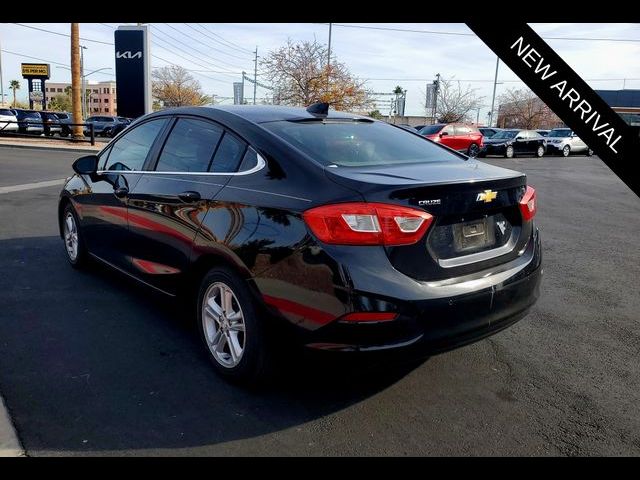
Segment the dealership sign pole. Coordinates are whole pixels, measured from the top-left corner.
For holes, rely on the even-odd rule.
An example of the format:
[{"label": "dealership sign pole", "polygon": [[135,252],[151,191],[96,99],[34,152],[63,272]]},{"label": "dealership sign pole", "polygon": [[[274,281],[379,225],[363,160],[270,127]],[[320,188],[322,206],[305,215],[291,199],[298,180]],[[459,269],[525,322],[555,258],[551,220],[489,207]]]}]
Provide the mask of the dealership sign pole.
[{"label": "dealership sign pole", "polygon": [[602,160],[605,164],[629,186],[640,197],[640,140],[638,128],[629,125],[596,93],[525,23],[503,24],[497,29],[493,23],[469,22],[467,24],[531,90],[557,114]]},{"label": "dealership sign pole", "polygon": [[147,25],[140,26],[121,26],[114,32],[117,100],[117,114],[124,117],[137,118],[152,111],[149,36]]}]

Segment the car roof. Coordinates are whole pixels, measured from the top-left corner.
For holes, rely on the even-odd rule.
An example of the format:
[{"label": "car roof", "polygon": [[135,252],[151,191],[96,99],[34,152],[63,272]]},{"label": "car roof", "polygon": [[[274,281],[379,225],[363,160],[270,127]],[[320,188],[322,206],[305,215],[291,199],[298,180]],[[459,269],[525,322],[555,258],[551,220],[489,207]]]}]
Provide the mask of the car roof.
[{"label": "car roof", "polygon": [[[277,121],[313,119],[318,118],[301,107],[296,107],[265,105],[220,105],[213,107],[180,107],[172,108],[155,112],[157,114],[191,114],[195,115],[208,116],[212,118],[217,117],[216,113],[223,112],[237,116],[253,123],[261,123]],[[330,119],[334,118],[339,119],[361,118],[371,120],[369,117],[334,110],[330,110],[326,118]]]}]

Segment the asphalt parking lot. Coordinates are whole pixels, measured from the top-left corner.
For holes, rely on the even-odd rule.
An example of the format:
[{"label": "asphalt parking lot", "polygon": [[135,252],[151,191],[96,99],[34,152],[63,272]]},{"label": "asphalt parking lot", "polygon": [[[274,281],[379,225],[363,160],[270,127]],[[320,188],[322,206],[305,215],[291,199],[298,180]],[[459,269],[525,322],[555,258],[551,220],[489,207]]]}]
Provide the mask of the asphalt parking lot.
[{"label": "asphalt parking lot", "polygon": [[[541,298],[530,315],[509,329],[475,344],[410,365],[325,365],[317,359],[292,359],[292,366],[276,384],[260,392],[228,385],[214,374],[190,324],[175,304],[102,268],[80,273],[69,268],[56,227],[57,185],[0,193],[0,389],[27,455],[640,455],[640,298],[637,281],[640,276],[640,200],[595,157],[546,158],[488,159],[484,161],[525,171],[538,192],[539,206],[537,221],[542,233],[545,270]],[[77,153],[0,147],[0,188],[65,178]]]}]

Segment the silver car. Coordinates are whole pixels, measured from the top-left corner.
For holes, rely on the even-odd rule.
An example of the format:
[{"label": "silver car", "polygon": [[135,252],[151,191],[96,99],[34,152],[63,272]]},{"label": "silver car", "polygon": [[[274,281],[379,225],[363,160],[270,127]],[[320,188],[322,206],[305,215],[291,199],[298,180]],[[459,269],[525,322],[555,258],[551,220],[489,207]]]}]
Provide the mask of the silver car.
[{"label": "silver car", "polygon": [[546,150],[547,154],[561,154],[566,157],[573,153],[582,153],[591,156],[593,152],[570,128],[556,128],[551,130],[545,138],[546,142]]}]

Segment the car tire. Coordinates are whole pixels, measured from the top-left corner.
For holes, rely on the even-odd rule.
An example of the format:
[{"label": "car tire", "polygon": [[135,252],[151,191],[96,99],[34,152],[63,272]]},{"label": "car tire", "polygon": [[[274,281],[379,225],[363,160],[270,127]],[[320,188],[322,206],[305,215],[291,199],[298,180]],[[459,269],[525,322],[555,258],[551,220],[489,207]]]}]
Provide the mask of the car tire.
[{"label": "car tire", "polygon": [[588,149],[586,153],[586,156],[590,156],[589,157],[593,155],[593,153],[594,153],[592,149]]},{"label": "car tire", "polygon": [[81,269],[87,266],[89,260],[87,251],[83,236],[81,232],[80,223],[76,212],[71,203],[68,203],[64,208],[62,216],[60,220],[62,228],[62,234],[67,259],[73,268]]},{"label": "car tire", "polygon": [[199,334],[209,358],[217,373],[229,381],[247,384],[260,384],[271,376],[273,363],[270,344],[264,319],[259,317],[250,291],[245,281],[229,269],[222,267],[215,267],[208,272],[201,281],[197,298],[197,326]]},{"label": "car tire", "polygon": [[570,153],[570,147],[569,145],[565,145],[562,150],[562,153],[563,157],[569,157]]},{"label": "car tire", "polygon": [[545,150],[543,146],[541,145],[537,148],[536,152],[536,156],[539,158],[543,157],[545,152]]},{"label": "car tire", "polygon": [[468,147],[467,154],[468,156],[473,158],[477,157],[480,151],[480,149],[478,145],[474,143],[473,143]]},{"label": "car tire", "polygon": [[505,157],[508,158],[512,158],[515,156],[515,152],[513,146],[510,145],[506,147],[505,153]]}]

